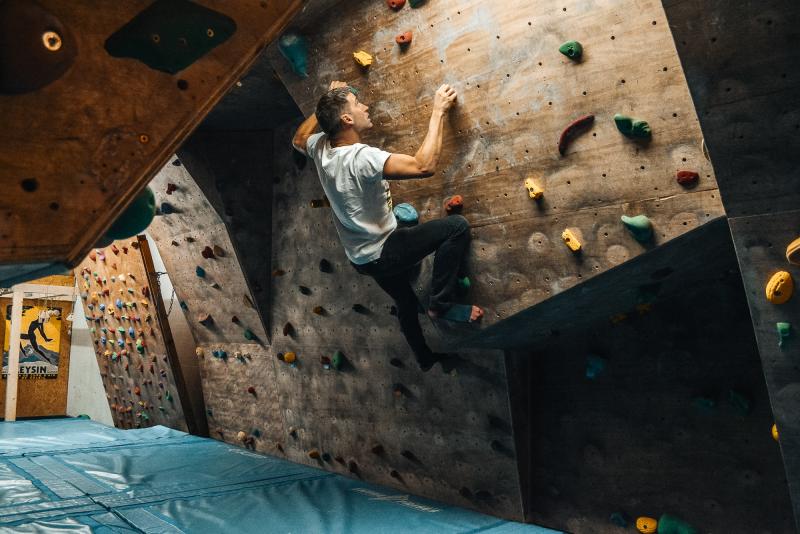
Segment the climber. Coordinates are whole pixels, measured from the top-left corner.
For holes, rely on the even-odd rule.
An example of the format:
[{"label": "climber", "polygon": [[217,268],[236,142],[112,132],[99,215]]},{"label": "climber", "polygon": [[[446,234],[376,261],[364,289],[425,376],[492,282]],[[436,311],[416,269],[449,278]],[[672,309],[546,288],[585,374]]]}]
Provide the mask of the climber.
[{"label": "climber", "polygon": [[[313,159],[323,188],[334,212],[334,222],[348,258],[358,273],[373,277],[378,285],[395,300],[400,326],[422,370],[427,371],[445,355],[432,353],[425,340],[417,316],[420,306],[409,280],[411,270],[428,255],[435,253],[428,314],[433,318],[463,322],[476,322],[483,316],[482,308],[454,303],[458,275],[466,255],[470,237],[470,227],[465,217],[454,215],[409,227],[398,228],[394,214],[388,180],[423,178],[433,176],[441,152],[444,117],[456,102],[457,92],[446,83],[435,92],[427,136],[414,156],[389,152],[361,143],[361,135],[372,127],[367,106],[358,100],[356,91],[343,82],[334,81],[318,102],[316,112],[301,124],[292,141],[294,148]],[[323,132],[313,134],[319,124]]]}]

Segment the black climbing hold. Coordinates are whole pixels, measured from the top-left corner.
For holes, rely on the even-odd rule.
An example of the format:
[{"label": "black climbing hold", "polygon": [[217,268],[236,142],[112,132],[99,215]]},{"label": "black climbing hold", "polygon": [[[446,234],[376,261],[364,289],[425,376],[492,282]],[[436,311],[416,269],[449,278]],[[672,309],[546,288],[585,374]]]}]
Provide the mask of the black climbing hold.
[{"label": "black climbing hold", "polygon": [[404,367],[403,363],[400,359],[396,358],[391,358],[389,362],[392,366],[400,368]]},{"label": "black climbing hold", "polygon": [[176,159],[172,161],[172,165],[175,166],[181,166],[181,163],[179,159]]},{"label": "black climbing hold", "polygon": [[472,492],[466,487],[461,487],[459,490],[459,494],[463,497],[468,499],[472,497]]},{"label": "black climbing hold", "polygon": [[304,295],[311,295],[312,291],[310,288],[301,285],[299,288],[300,292]]},{"label": "black climbing hold", "polygon": [[357,303],[352,306],[353,311],[357,313],[364,314],[369,314],[370,310],[364,306],[360,304]]},{"label": "black climbing hold", "polygon": [[0,94],[19,94],[34,91],[46,86],[63,76],[74,62],[77,55],[77,44],[69,29],[54,15],[34,2],[26,0],[6,0],[0,3]]},{"label": "black climbing hold", "polygon": [[323,455],[321,456],[322,460],[326,462],[330,462],[331,460],[331,455],[328,453],[326,452],[321,454]]},{"label": "black climbing hold", "polygon": [[327,260],[323,258],[323,259],[320,260],[319,265],[319,269],[321,272],[328,273],[332,273],[333,271],[333,267],[331,263]]},{"label": "black climbing hold", "polygon": [[390,472],[390,476],[393,478],[400,479],[400,475],[398,471],[394,470],[391,470]]},{"label": "black climbing hold", "polygon": [[351,460],[348,464],[348,470],[352,473],[357,474],[359,471],[358,465],[355,461]]},{"label": "black climbing hold", "polygon": [[479,490],[475,492],[475,497],[481,500],[487,501],[492,499],[492,495],[489,491],[485,490]]},{"label": "black climbing hold", "polygon": [[414,453],[409,450],[403,450],[401,453],[402,456],[411,461],[418,462],[419,462],[419,460],[414,454]]},{"label": "black climbing hold", "polygon": [[236,24],[233,19],[221,13],[187,0],[156,0],[106,40],[105,49],[111,56],[137,59],[153,69],[174,74],[186,68],[217,46],[229,39],[236,32]]},{"label": "black climbing hold", "polygon": [[373,454],[380,455],[384,453],[385,451],[384,447],[380,444],[375,444],[370,449]]},{"label": "black climbing hold", "polygon": [[395,306],[391,306],[390,309],[390,315],[397,316],[398,312],[397,308]]}]

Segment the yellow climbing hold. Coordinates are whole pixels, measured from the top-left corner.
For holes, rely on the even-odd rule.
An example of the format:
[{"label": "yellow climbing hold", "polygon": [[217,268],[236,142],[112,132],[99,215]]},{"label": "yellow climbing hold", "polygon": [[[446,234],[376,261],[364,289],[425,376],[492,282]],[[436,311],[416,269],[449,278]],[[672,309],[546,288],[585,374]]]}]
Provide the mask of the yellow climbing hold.
[{"label": "yellow climbing hold", "polygon": [[776,424],[773,424],[771,430],[771,434],[773,438],[776,442],[779,440],[779,435],[778,431],[777,426]]},{"label": "yellow climbing hold", "polygon": [[196,347],[195,352],[197,357],[203,357],[204,355],[204,351],[202,347]]},{"label": "yellow climbing hold", "polygon": [[792,295],[794,287],[793,280],[789,272],[783,271],[779,271],[772,276],[767,283],[765,291],[767,300],[775,304],[782,304],[788,301]]},{"label": "yellow climbing hold", "polygon": [[369,67],[373,61],[373,57],[365,51],[359,51],[352,54],[356,63],[363,67]]},{"label": "yellow climbing hold", "polygon": [[531,199],[537,200],[541,199],[543,195],[543,189],[537,186],[532,178],[525,179],[524,185],[528,192]]},{"label": "yellow climbing hold", "polygon": [[247,439],[247,434],[243,431],[239,431],[237,434],[237,440],[241,442],[245,442]]},{"label": "yellow climbing hold", "polygon": [[293,352],[287,352],[286,354],[285,352],[283,359],[285,363],[290,364],[296,361],[296,354]]},{"label": "yellow climbing hold", "polygon": [[651,534],[657,532],[658,521],[656,519],[648,517],[639,517],[636,521],[636,527],[638,531],[644,534]]},{"label": "yellow climbing hold", "polygon": [[786,259],[791,263],[798,265],[800,265],[800,236],[787,246],[786,253]]},{"label": "yellow climbing hold", "polygon": [[575,234],[569,229],[565,229],[562,233],[562,238],[565,244],[569,247],[572,252],[579,252],[581,249],[581,244],[579,240]]}]

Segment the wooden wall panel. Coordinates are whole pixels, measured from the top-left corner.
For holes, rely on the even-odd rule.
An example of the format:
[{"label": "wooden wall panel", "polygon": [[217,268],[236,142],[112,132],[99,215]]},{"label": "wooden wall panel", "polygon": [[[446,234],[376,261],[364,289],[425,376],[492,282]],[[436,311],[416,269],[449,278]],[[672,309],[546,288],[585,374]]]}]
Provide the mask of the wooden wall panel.
[{"label": "wooden wall panel", "polygon": [[[60,336],[58,377],[54,378],[35,378],[18,380],[17,417],[65,416],[66,412],[71,340],[71,321],[66,320],[73,313],[73,304],[69,301],[55,301],[47,299],[23,299],[23,305],[51,306],[55,305],[62,309]],[[64,286],[71,291],[75,278],[71,275],[53,275],[34,280],[29,283],[45,285]],[[6,307],[11,305],[11,299],[0,299],[0,309],[2,313],[0,324],[0,341],[11,333],[6,331],[5,314]],[[1,379],[0,384],[0,412],[5,410],[6,379]]]},{"label": "wooden wall panel", "polygon": [[[167,340],[172,338],[165,318],[159,317],[156,300],[161,295],[151,290],[138,239],[119,240],[104,249],[94,249],[76,269],[83,307],[94,343],[99,366],[115,426],[122,428],[135,428],[162,425],[184,431],[188,430],[185,411],[189,411],[187,400],[181,396],[170,361],[176,358]],[[140,353],[135,345],[142,340],[144,347]],[[132,327],[134,335],[129,334]]]},{"label": "wooden wall panel", "polygon": [[[82,259],[127,203],[140,191],[186,136],[253,62],[260,49],[277,35],[301,4],[300,0],[240,3],[208,0],[198,3],[231,17],[238,27],[232,37],[175,75],[152,69],[136,59],[110,57],[104,48],[105,40],[153,2],[142,0],[99,6],[94,1],[62,2],[44,0],[38,3],[61,22],[75,38],[76,60],[61,78],[38,90],[22,94],[0,95],[0,112],[7,126],[0,149],[0,178],[7,187],[0,205],[5,222],[0,237],[0,262],[7,263],[59,262],[75,265]],[[53,232],[51,226],[30,226],[26,221],[58,219],[60,232]],[[35,179],[37,187],[24,189],[21,181]]]},{"label": "wooden wall panel", "polygon": [[[427,127],[433,93],[442,81],[456,86],[460,103],[447,120],[442,160],[435,178],[392,183],[393,201],[412,203],[420,212],[422,221],[442,216],[442,202],[453,193],[465,195],[465,215],[474,228],[472,254],[474,301],[486,307],[485,326],[530,307],[645,251],[621,226],[620,215],[644,213],[654,221],[657,246],[723,213],[711,164],[703,157],[701,132],[662,7],[655,0],[580,1],[532,3],[519,0],[489,3],[470,0],[456,3],[429,2],[416,9],[404,8],[396,13],[380,2],[341,2],[336,6],[338,24],[326,24],[310,6],[292,22],[309,39],[309,78],[301,79],[292,73],[274,44],[268,49],[276,69],[304,113],[312,113],[317,100],[332,79],[343,79],[360,90],[360,99],[370,105],[374,127],[365,141],[392,151],[413,153],[422,141]],[[618,132],[611,117],[618,111],[648,120],[654,133],[650,144],[633,143]],[[588,112],[597,116],[594,128],[573,142],[565,157],[558,156],[557,142],[562,129],[572,120]],[[586,252],[581,258],[569,255],[559,236],[566,227],[580,229]],[[576,64],[559,53],[558,46],[568,38],[583,42],[584,61]],[[697,188],[686,191],[675,182],[675,172],[684,168],[698,171],[702,177]],[[529,199],[522,183],[529,175],[538,178],[546,193],[540,206]],[[351,53],[361,48],[374,55],[376,61],[367,71],[355,65]],[[410,28],[415,38],[405,53],[394,42],[394,35]],[[498,292],[498,283],[512,291]]]}]

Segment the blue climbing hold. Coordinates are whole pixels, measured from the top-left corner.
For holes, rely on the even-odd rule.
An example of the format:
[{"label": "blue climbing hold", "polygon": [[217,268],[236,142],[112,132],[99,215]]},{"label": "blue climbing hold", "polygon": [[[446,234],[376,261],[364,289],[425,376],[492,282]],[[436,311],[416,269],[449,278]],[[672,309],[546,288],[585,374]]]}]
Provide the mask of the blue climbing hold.
[{"label": "blue climbing hold", "polygon": [[99,310],[102,312],[106,310],[106,305],[103,303],[102,302],[99,306]]},{"label": "blue climbing hold", "polygon": [[597,377],[605,371],[607,365],[607,361],[603,358],[598,356],[592,355],[587,356],[586,373],[586,378],[593,379]]},{"label": "blue climbing hold", "polygon": [[128,329],[128,333],[131,338],[135,337],[135,331],[133,327],[131,327]]},{"label": "blue climbing hold", "polygon": [[123,305],[123,304],[122,300],[118,298],[115,302],[115,306],[119,309],[122,309]]},{"label": "blue climbing hold", "polygon": [[201,278],[205,277],[206,273],[206,272],[201,266],[197,266],[195,271],[197,276]]},{"label": "blue climbing hold", "polygon": [[307,44],[305,38],[295,33],[286,33],[279,38],[278,47],[280,52],[289,62],[294,72],[304,78],[308,77],[307,66]]},{"label": "blue climbing hold", "polygon": [[402,203],[394,206],[393,212],[398,221],[399,222],[404,224],[411,225],[418,223],[419,217],[417,210],[411,205],[407,203]]},{"label": "blue climbing hold", "polygon": [[172,205],[168,202],[162,202],[160,206],[160,210],[161,214],[166,215],[172,214],[176,212],[176,211],[173,205]]}]

